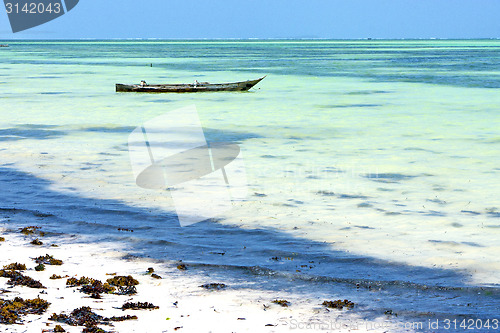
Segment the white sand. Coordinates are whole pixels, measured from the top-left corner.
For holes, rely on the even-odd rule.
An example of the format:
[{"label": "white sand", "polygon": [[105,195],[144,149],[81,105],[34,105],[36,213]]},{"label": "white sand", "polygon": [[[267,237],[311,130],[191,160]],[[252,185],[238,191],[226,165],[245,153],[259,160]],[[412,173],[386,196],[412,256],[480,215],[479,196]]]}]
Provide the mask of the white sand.
[{"label": "white sand", "polygon": [[[6,233],[0,229],[0,234],[6,238],[6,242],[0,242],[0,267],[13,262],[25,263],[29,269],[23,273],[39,281],[48,289],[33,289],[22,286],[10,287],[6,278],[0,278],[0,289],[8,289],[10,293],[0,293],[0,298],[9,299],[19,296],[26,299],[39,297],[52,303],[44,315],[31,315],[24,317],[24,325],[0,325],[0,332],[51,332],[55,325],[59,324],[68,332],[81,332],[83,328],[48,321],[51,314],[64,312],[68,314],[75,308],[90,306],[95,313],[108,317],[128,315],[137,315],[140,319],[99,326],[107,331],[152,333],[161,332],[323,332],[382,332],[407,331],[379,327],[373,329],[361,320],[355,310],[328,310],[319,305],[322,300],[312,296],[308,299],[290,292],[231,288],[218,291],[211,291],[198,287],[203,284],[214,282],[224,283],[226,281],[214,281],[205,276],[200,276],[188,270],[184,271],[145,259],[123,259],[124,253],[117,251],[117,244],[85,244],[73,242],[69,236],[39,238],[47,244],[40,246],[29,245],[32,237],[16,233]],[[111,295],[107,294],[100,300],[93,299],[73,288],[66,287],[66,279],[54,280],[48,278],[54,274],[73,277],[87,276],[104,281],[111,277],[105,274],[116,273],[120,275],[131,275],[139,281],[138,294],[134,296]],[[65,262],[62,266],[47,266],[44,272],[35,272],[36,263],[31,259],[47,253]],[[119,308],[127,301],[151,302],[161,308],[157,310],[123,311]],[[290,301],[292,306],[285,308],[270,302],[278,297]],[[146,274],[148,267],[152,267],[163,279],[157,280]],[[380,325],[388,318],[384,317],[368,325]],[[49,247],[53,243],[58,243],[60,247]],[[344,329],[328,329],[334,325]],[[349,329],[347,325],[359,325]]]}]

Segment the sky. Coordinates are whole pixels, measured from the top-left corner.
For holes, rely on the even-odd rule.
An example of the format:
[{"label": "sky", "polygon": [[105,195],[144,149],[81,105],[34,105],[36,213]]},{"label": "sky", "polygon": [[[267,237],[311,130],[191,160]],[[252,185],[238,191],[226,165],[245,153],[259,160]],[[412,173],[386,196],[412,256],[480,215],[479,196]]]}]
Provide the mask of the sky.
[{"label": "sky", "polygon": [[409,38],[500,38],[500,0],[245,0],[80,0],[79,4],[68,13],[46,24],[18,33],[12,33],[6,12],[0,12],[0,39],[86,39],[156,38],[165,39],[260,38],[318,38],[341,39],[376,38],[392,39]]}]

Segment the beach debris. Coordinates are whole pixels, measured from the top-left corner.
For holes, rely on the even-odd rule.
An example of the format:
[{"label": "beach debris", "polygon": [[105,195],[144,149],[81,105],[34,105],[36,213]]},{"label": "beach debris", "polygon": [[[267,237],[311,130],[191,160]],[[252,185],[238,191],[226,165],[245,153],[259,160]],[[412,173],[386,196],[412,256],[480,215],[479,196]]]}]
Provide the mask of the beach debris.
[{"label": "beach debris", "polygon": [[123,310],[129,310],[127,309],[134,310],[140,310],[144,309],[151,310],[159,309],[159,307],[152,304],[153,303],[145,302],[126,302],[128,303],[124,303],[121,308]]},{"label": "beach debris", "polygon": [[325,301],[321,304],[324,306],[328,308],[333,308],[342,309],[345,307],[349,309],[350,309],[354,307],[355,303],[350,301],[346,299],[344,300],[342,300],[338,299],[340,300],[330,301]]},{"label": "beach debris", "polygon": [[53,280],[66,278],[70,277],[68,275],[64,276],[61,276],[59,275],[54,274],[49,278]]},{"label": "beach debris", "polygon": [[83,276],[79,279],[74,278],[70,278],[66,281],[66,285],[70,287],[76,287],[81,286],[80,291],[81,292],[91,295],[92,298],[99,299],[101,298],[100,294],[105,293],[112,293],[117,289],[106,282],[104,285],[101,281]]},{"label": "beach debris", "polygon": [[16,262],[8,265],[5,265],[1,271],[0,269],[0,277],[8,278],[7,284],[14,286],[25,286],[31,288],[46,288],[38,281],[34,280],[28,276],[23,275],[18,271],[22,271],[26,270],[26,264],[20,264]]},{"label": "beach debris", "polygon": [[120,295],[133,295],[137,294],[137,290],[135,286],[119,286],[118,289],[119,290],[115,292],[115,294]]},{"label": "beach debris", "polygon": [[152,276],[151,277],[155,279],[162,279],[162,277],[154,273],[150,275]]},{"label": "beach debris", "polygon": [[41,227],[35,226],[29,226],[21,229],[20,232],[21,233],[25,235],[29,235],[33,234],[39,229],[41,229]]},{"label": "beach debris", "polygon": [[117,316],[119,317],[114,316],[109,318],[110,321],[116,322],[120,322],[130,320],[137,320],[138,318],[137,316],[133,315],[134,316],[128,315],[124,316]]},{"label": "beach debris", "polygon": [[0,237],[0,242],[4,242],[5,240],[5,238],[4,237]]},{"label": "beach debris", "polygon": [[82,307],[73,310],[69,316],[63,313],[59,314],[53,313],[49,320],[57,322],[66,324],[72,326],[81,326],[92,327],[98,324],[104,323],[104,317],[97,314],[92,311],[90,307]]},{"label": "beach debris", "polygon": [[184,327],[182,326],[178,327],[175,327],[174,330],[175,331],[179,330]]},{"label": "beach debris", "polygon": [[37,238],[35,239],[30,242],[32,245],[36,245],[38,246],[43,245],[43,242],[41,241]]},{"label": "beach debris", "polygon": [[21,264],[16,262],[17,263],[12,263],[4,266],[3,269],[4,270],[25,270],[27,269],[25,264]]},{"label": "beach debris", "polygon": [[40,264],[35,267],[35,271],[43,271],[45,270],[45,266],[44,264]]},{"label": "beach debris", "polygon": [[125,287],[134,286],[139,284],[139,282],[130,275],[128,276],[116,276],[107,280],[107,283],[113,286],[120,287]]},{"label": "beach debris", "polygon": [[208,283],[210,284],[206,284],[199,286],[201,287],[210,290],[218,290],[225,289],[227,286],[225,284],[221,283]]},{"label": "beach debris", "polygon": [[108,333],[108,332],[96,326],[92,326],[90,327],[85,327],[82,331],[82,333]]},{"label": "beach debris", "polygon": [[[0,272],[0,277],[9,278],[8,284],[14,286],[19,286],[17,285],[26,286],[32,288],[43,289],[45,288],[40,282],[22,274],[17,270],[2,269]],[[19,267],[26,269],[24,265]]]},{"label": "beach debris", "polygon": [[74,278],[70,278],[66,281],[66,285],[70,287],[80,286],[85,285],[91,284],[97,280],[83,276],[79,279]]},{"label": "beach debris", "polygon": [[53,332],[66,332],[60,325],[56,325],[53,330]]},{"label": "beach debris", "polygon": [[145,274],[151,274],[155,272],[154,268],[150,267],[149,266],[147,273]]},{"label": "beach debris", "polygon": [[108,325],[112,322],[120,322],[128,320],[137,320],[139,317],[130,315],[124,316],[115,316],[108,318],[104,317],[93,312],[90,307],[82,307],[73,310],[69,315],[63,313],[59,314],[53,313],[49,320],[66,324],[72,326],[85,326],[85,328],[82,332],[94,333],[97,332],[106,332],[96,325]]},{"label": "beach debris", "polygon": [[19,297],[17,297],[12,300],[8,300],[0,299],[0,323],[5,324],[15,324],[21,322],[21,317],[30,314],[43,314],[47,309],[50,303],[44,300],[39,298],[33,299],[27,299],[25,300]]},{"label": "beach debris", "polygon": [[283,307],[288,307],[292,304],[289,301],[285,300],[281,300],[275,299],[277,300],[273,300],[272,303],[277,304]]},{"label": "beach debris", "polygon": [[134,230],[125,228],[119,228],[116,230],[121,231],[130,232],[134,232]]},{"label": "beach debris", "polygon": [[40,256],[36,258],[32,259],[38,264],[53,265],[62,265],[63,263],[63,261],[58,259],[56,259],[52,256],[47,254],[44,256]]},{"label": "beach debris", "polygon": [[177,264],[177,269],[182,270],[186,270],[187,268],[185,264],[179,264],[178,266]]},{"label": "beach debris", "polygon": [[80,289],[81,292],[91,295],[92,299],[93,298],[101,299],[100,294],[105,293],[112,293],[117,289],[107,283],[102,284],[104,283],[100,282],[102,281],[96,280],[91,284],[83,285]]}]

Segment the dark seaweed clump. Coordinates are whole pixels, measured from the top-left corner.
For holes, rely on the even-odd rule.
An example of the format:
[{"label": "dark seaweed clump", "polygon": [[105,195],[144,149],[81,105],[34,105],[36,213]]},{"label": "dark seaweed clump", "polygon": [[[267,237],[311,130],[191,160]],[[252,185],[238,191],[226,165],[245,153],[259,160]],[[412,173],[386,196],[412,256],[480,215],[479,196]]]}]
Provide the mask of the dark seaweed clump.
[{"label": "dark seaweed clump", "polygon": [[80,279],[73,278],[69,278],[66,283],[66,285],[72,287],[86,285],[91,284],[96,281],[95,279],[82,276]]},{"label": "dark seaweed clump", "polygon": [[116,289],[115,287],[111,286],[107,283],[102,283],[101,281],[97,280],[91,284],[82,286],[80,289],[80,291],[87,294],[92,295],[93,298],[97,298],[97,299],[101,298],[99,294],[106,293],[113,293]]},{"label": "dark seaweed clump", "polygon": [[346,299],[345,300],[325,301],[322,304],[322,305],[328,307],[326,308],[331,308],[342,309],[345,307],[349,309],[350,309],[354,306],[356,304]]},{"label": "dark seaweed clump", "polygon": [[41,227],[35,226],[27,226],[29,227],[22,228],[19,232],[25,235],[30,235],[35,233],[39,229],[41,229]]},{"label": "dark seaweed clump", "polygon": [[4,242],[5,240],[5,238],[4,237],[0,237],[0,242]]},{"label": "dark seaweed clump", "polygon": [[139,282],[131,276],[130,275],[128,276],[116,276],[107,280],[107,284],[108,283],[113,286],[119,287],[134,286],[139,284]]},{"label": "dark seaweed clump", "polygon": [[25,300],[19,297],[17,297],[12,300],[8,300],[0,299],[0,323],[5,324],[14,324],[20,322],[20,317],[24,316],[28,314],[43,314],[47,309],[50,304],[46,301],[40,298],[34,299],[29,299]]},{"label": "dark seaweed clump", "polygon": [[66,283],[67,286],[72,287],[81,286],[80,291],[87,294],[91,295],[92,298],[100,299],[102,293],[112,293],[117,289],[108,283],[103,283],[99,280],[91,278],[86,277],[82,277],[79,279],[73,278],[69,278]]},{"label": "dark seaweed clump", "polygon": [[177,269],[182,270],[186,270],[187,268],[185,264],[179,264],[177,267]]},{"label": "dark seaweed clump", "polygon": [[58,259],[56,259],[52,256],[47,254],[44,256],[40,256],[34,259],[37,264],[54,265],[62,265],[63,263],[63,261]]},{"label": "dark seaweed clump", "polygon": [[34,288],[43,289],[45,288],[40,282],[22,274],[19,271],[15,270],[8,270],[2,269],[4,270],[0,270],[0,277],[9,278],[8,284],[14,286],[26,286],[30,288]]},{"label": "dark seaweed clump", "polygon": [[17,263],[12,263],[3,267],[3,270],[25,270],[27,269],[25,264],[21,264],[16,262]]},{"label": "dark seaweed clump", "polygon": [[43,242],[41,241],[37,238],[31,241],[32,246],[33,245],[35,245],[39,246],[43,245]]},{"label": "dark seaweed clump", "polygon": [[208,283],[210,284],[206,284],[199,286],[201,287],[210,290],[219,290],[223,289],[227,287],[225,284],[219,283]]},{"label": "dark seaweed clump", "polygon": [[162,277],[154,273],[150,275],[152,276],[151,277],[155,279],[162,279]]},{"label": "dark seaweed clump", "polygon": [[66,278],[68,277],[67,275],[65,276],[64,277],[59,275],[54,274],[49,278],[53,280]]},{"label": "dark seaweed clump", "polygon": [[288,307],[292,304],[289,301],[285,300],[281,300],[275,299],[277,300],[273,300],[272,303],[277,304],[283,307]]},{"label": "dark seaweed clump", "polygon": [[139,282],[131,276],[127,276],[116,276],[107,280],[107,284],[118,287],[118,292],[117,290],[116,294],[121,295],[133,295],[137,293],[137,290],[135,286],[139,284]]},{"label": "dark seaweed clump", "polygon": [[56,325],[53,330],[55,332],[66,332],[60,325]]},{"label": "dark seaweed clump", "polygon": [[150,310],[159,309],[159,307],[147,302],[128,302],[124,304],[123,304],[121,309],[124,310],[130,309],[131,310],[135,310],[148,309]]},{"label": "dark seaweed clump", "polygon": [[58,315],[54,313],[52,315],[49,319],[50,320],[66,324],[72,326],[85,326],[90,327],[95,326],[104,322],[104,317],[101,316],[92,312],[90,307],[82,307],[73,310],[69,316],[63,313]]},{"label": "dark seaweed clump", "polygon": [[127,320],[136,320],[139,318],[136,316],[114,316],[110,318],[104,317],[93,312],[90,307],[82,307],[73,310],[69,315],[63,313],[59,314],[53,313],[49,320],[50,320],[66,324],[72,326],[86,326],[82,333],[86,332],[90,333],[101,332],[107,332],[96,326],[99,325],[107,325],[111,322],[119,322]]},{"label": "dark seaweed clump", "polygon": [[45,270],[45,266],[44,264],[40,264],[35,267],[35,271],[43,271]]},{"label": "dark seaweed clump", "polygon": [[109,318],[110,321],[116,322],[120,322],[128,320],[137,320],[138,318],[137,316],[133,315],[134,316],[128,315],[124,316],[114,316]]}]

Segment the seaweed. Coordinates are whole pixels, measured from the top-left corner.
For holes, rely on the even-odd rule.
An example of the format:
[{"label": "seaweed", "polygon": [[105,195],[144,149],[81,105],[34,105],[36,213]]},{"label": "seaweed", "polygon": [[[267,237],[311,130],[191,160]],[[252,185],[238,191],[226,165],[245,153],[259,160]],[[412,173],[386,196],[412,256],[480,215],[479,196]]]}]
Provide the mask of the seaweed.
[{"label": "seaweed", "polygon": [[72,287],[86,285],[94,283],[97,280],[83,276],[79,279],[74,278],[70,278],[66,281],[66,285]]},{"label": "seaweed", "polygon": [[0,242],[4,242],[5,240],[5,238],[4,237],[0,237]]},{"label": "seaweed", "polygon": [[36,245],[39,246],[43,245],[43,242],[41,241],[37,238],[35,239],[30,242],[32,245]]},{"label": "seaweed", "polygon": [[30,314],[43,314],[47,309],[50,303],[44,300],[39,298],[33,299],[27,299],[25,300],[19,297],[17,297],[12,300],[8,300],[0,299],[0,323],[5,324],[13,324],[21,322],[21,317]]},{"label": "seaweed", "polygon": [[17,263],[12,263],[3,267],[3,270],[25,270],[27,269],[25,264],[21,264],[16,262]]},{"label": "seaweed", "polygon": [[327,307],[328,308],[333,308],[342,309],[345,307],[349,309],[353,308],[355,304],[355,303],[352,302],[346,299],[345,300],[325,301],[322,304],[322,305]]},{"label": "seaweed", "polygon": [[119,286],[118,289],[119,290],[115,292],[115,294],[120,295],[133,295],[137,294],[137,290],[135,286]]},{"label": "seaweed", "polygon": [[205,284],[200,286],[200,287],[211,290],[218,290],[225,289],[227,286],[225,284],[219,283],[208,283],[210,284]]},{"label": "seaweed", "polygon": [[84,293],[92,295],[94,299],[95,298],[100,298],[100,294],[98,297],[94,294],[111,293],[112,293],[117,289],[107,283],[102,284],[104,283],[100,282],[102,281],[96,280],[91,284],[85,285],[80,288],[80,291]]},{"label": "seaweed", "polygon": [[59,266],[63,264],[63,261],[58,259],[56,259],[52,256],[47,254],[44,256],[40,256],[34,259],[37,264],[54,265],[59,265]]},{"label": "seaweed", "polygon": [[137,320],[138,318],[137,316],[133,315],[134,316],[128,315],[124,316],[120,316],[118,317],[114,316],[109,318],[109,321],[118,322],[120,322],[130,320]]},{"label": "seaweed", "polygon": [[179,264],[177,267],[177,269],[182,270],[186,270],[187,268],[185,264]]},{"label": "seaweed", "polygon": [[49,320],[67,324],[71,326],[85,326],[90,327],[95,326],[103,322],[104,317],[92,312],[90,307],[82,307],[73,310],[70,315],[62,314],[56,315],[58,314],[53,313]]},{"label": "seaweed", "polygon": [[13,286],[19,286],[17,285],[26,286],[32,288],[41,289],[45,289],[45,288],[40,282],[22,274],[18,271],[14,270],[0,270],[0,277],[10,278],[8,279],[10,280],[6,283]]},{"label": "seaweed", "polygon": [[35,226],[29,226],[21,229],[20,232],[21,233],[25,235],[29,235],[33,234],[39,229],[41,229],[41,227]]},{"label": "seaweed", "polygon": [[146,274],[151,274],[155,272],[154,268],[150,267],[149,269],[148,267],[148,270]]},{"label": "seaweed", "polygon": [[113,286],[119,287],[123,287],[134,286],[139,284],[139,282],[131,276],[130,275],[128,276],[116,276],[107,280],[107,283]]},{"label": "seaweed", "polygon": [[35,271],[43,271],[45,270],[45,266],[44,264],[40,264],[35,267]]},{"label": "seaweed", "polygon": [[82,331],[82,333],[108,333],[108,332],[96,326],[92,326],[90,327],[85,327]]},{"label": "seaweed", "polygon": [[70,287],[74,287],[81,286],[80,291],[81,292],[91,295],[92,298],[100,299],[101,298],[100,294],[105,293],[112,293],[117,289],[108,283],[103,283],[99,280],[94,279],[83,276],[79,279],[74,278],[70,278],[66,281],[66,285]]},{"label": "seaweed", "polygon": [[162,279],[162,277],[154,273],[150,275],[152,276],[151,277],[155,279]]},{"label": "seaweed", "polygon": [[60,325],[56,325],[53,330],[53,332],[66,332]]},{"label": "seaweed", "polygon": [[67,278],[68,276],[69,275],[63,276],[65,277],[58,275],[54,274],[49,278],[53,280]]},{"label": "seaweed", "polygon": [[277,304],[283,307],[288,307],[292,304],[289,301],[285,300],[281,300],[275,299],[277,300],[273,300],[272,303]]},{"label": "seaweed", "polygon": [[122,305],[121,309],[124,310],[130,309],[131,310],[137,310],[146,309],[150,310],[159,309],[159,307],[152,304],[153,303],[145,302],[127,302]]}]

